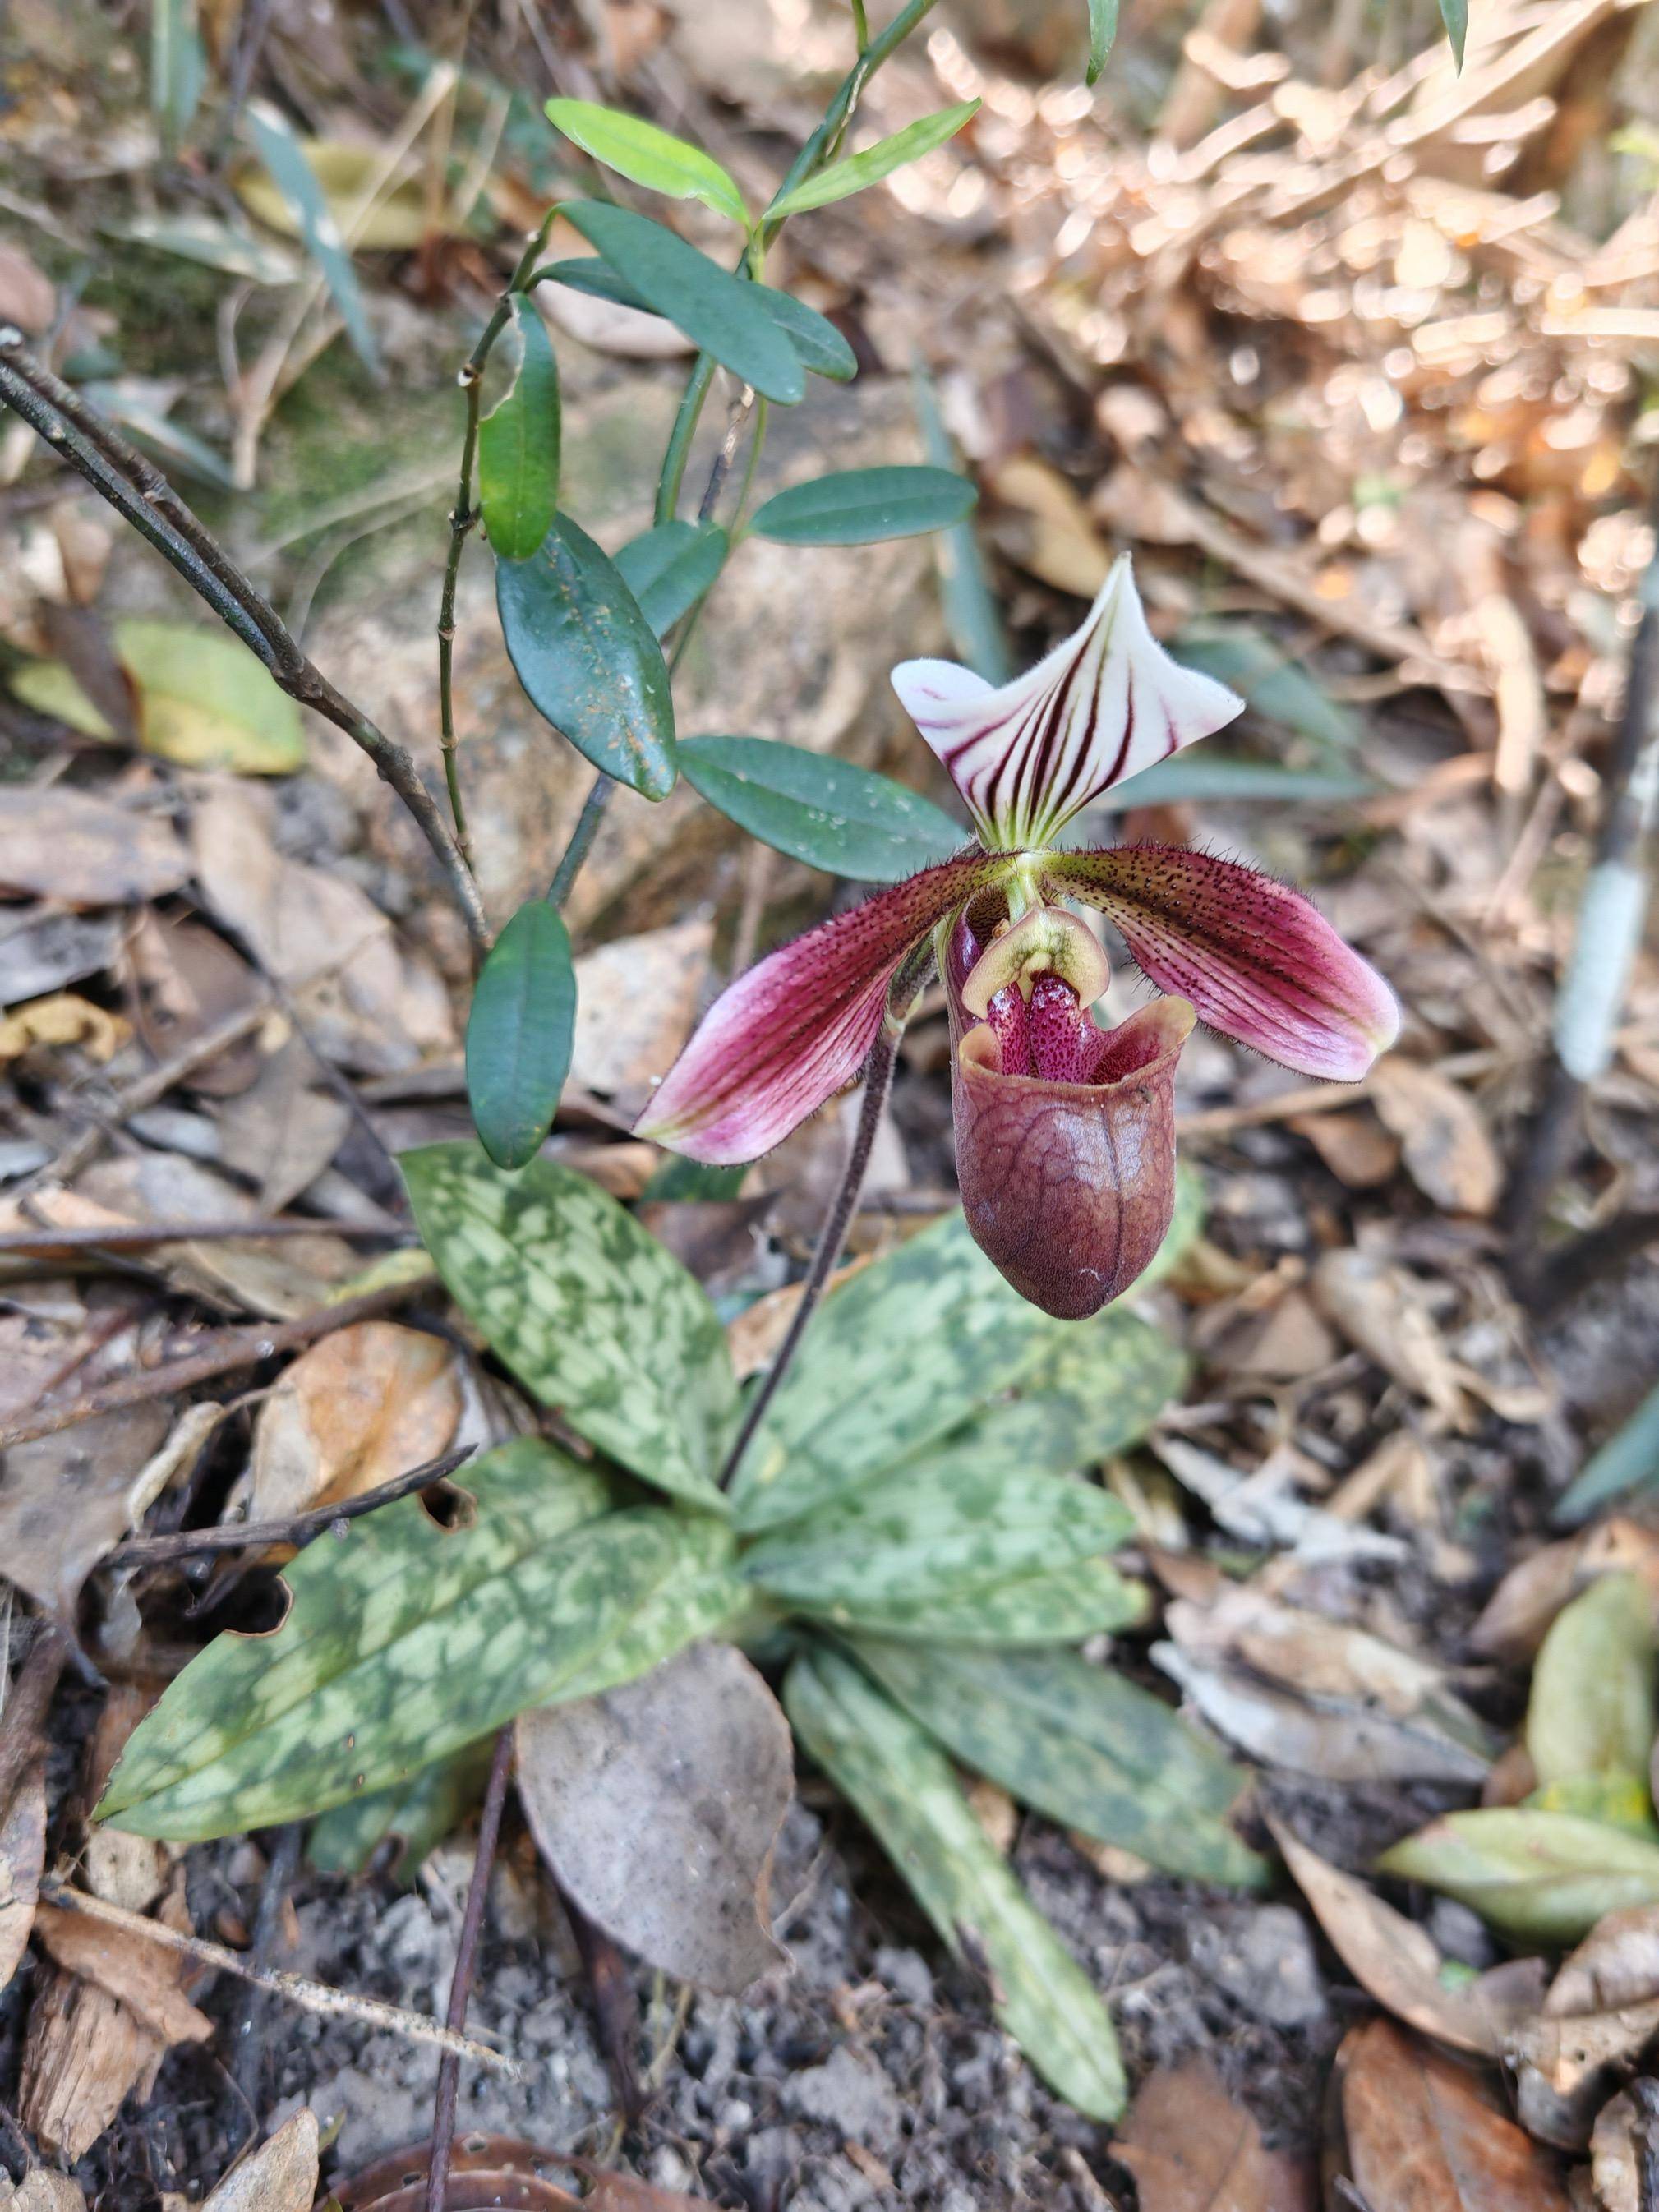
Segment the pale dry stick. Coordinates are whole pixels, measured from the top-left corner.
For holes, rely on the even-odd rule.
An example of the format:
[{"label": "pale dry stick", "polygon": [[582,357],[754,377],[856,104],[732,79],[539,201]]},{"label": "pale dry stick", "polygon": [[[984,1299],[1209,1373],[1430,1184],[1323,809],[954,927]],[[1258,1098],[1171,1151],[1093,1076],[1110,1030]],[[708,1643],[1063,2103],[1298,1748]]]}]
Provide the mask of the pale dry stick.
[{"label": "pale dry stick", "polygon": [[220,1944],[175,1930],[163,1923],[47,1878],[40,1886],[40,1898],[58,1909],[72,1911],[213,1968],[228,1972],[316,2014],[355,2021],[479,2063],[515,2082],[526,2080],[526,2070],[514,2059],[425,2015],[387,2002],[356,1995],[281,1969],[254,1967],[243,1954]]},{"label": "pale dry stick", "polygon": [[161,1244],[325,1235],[353,1240],[382,1240],[407,1249],[416,1243],[413,1232],[374,1222],[337,1221],[325,1218],[225,1218],[195,1223],[184,1221],[55,1227],[43,1222],[38,1231],[0,1232],[0,1256],[52,1257],[76,1251],[140,1251]]},{"label": "pale dry stick", "polygon": [[288,696],[322,714],[366,753],[413,817],[441,866],[477,949],[486,951],[492,938],[476,883],[408,750],[386,736],[365,713],[337,690],[300,648],[276,612],[157,470],[24,347],[21,331],[0,325],[0,398],[156,549],[260,660]]},{"label": "pale dry stick", "polygon": [[100,1414],[173,1394],[244,1366],[259,1364],[280,1352],[301,1348],[340,1328],[389,1312],[416,1291],[429,1286],[430,1278],[391,1285],[283,1322],[234,1328],[214,1333],[204,1348],[84,1393],[64,1405],[0,1429],[0,1451],[70,1428]]}]

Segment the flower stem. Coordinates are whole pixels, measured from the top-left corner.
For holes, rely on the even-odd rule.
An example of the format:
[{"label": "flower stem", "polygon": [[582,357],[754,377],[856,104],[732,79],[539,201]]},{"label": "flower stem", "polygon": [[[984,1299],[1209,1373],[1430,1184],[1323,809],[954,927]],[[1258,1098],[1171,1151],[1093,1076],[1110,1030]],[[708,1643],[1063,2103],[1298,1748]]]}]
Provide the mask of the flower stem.
[{"label": "flower stem", "polygon": [[798,1304],[785,1338],[764,1379],[750,1404],[720,1474],[720,1487],[728,1488],[770,1402],[792,1364],[813,1313],[821,1300],[842,1250],[859,1200],[880,1120],[890,1093],[902,1025],[890,1017],[886,1018],[866,1064],[859,1121],[842,1178],[823,1225]]},{"label": "flower stem", "polygon": [[[477,1845],[465,1904],[447,2011],[448,2026],[458,2033],[463,2028],[513,1758],[515,1729],[510,1721],[497,1735],[481,1815]],[[443,2212],[448,2202],[447,2184],[456,2120],[459,2057],[447,2050],[440,2063],[426,2200],[427,2212]]]}]

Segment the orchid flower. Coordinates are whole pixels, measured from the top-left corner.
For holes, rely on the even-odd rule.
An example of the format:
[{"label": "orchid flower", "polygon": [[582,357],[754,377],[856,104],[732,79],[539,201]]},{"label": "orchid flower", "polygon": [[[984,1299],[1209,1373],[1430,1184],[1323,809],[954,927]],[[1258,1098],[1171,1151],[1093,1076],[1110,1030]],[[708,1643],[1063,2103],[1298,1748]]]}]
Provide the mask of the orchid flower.
[{"label": "orchid flower", "polygon": [[[1062,1318],[1088,1316],[1127,1288],[1146,1267],[1168,1229],[1174,1194],[1173,1076],[1183,1042],[1199,1019],[1293,1070],[1339,1081],[1358,1079],[1396,1036],[1399,1012],[1389,988],[1297,891],[1241,864],[1186,848],[1145,845],[1062,851],[1052,841],[1085,805],[1119,782],[1233,720],[1244,703],[1219,682],[1176,664],[1150,635],[1126,556],[1115,563],[1080,627],[1028,672],[1000,687],[950,662],[911,660],[893,670],[893,687],[967,805],[978,841],[969,849],[878,893],[762,959],[722,993],[659,1088],[639,1125],[640,1133],[706,1163],[747,1162],[771,1147],[855,1077],[886,1023],[902,1024],[931,945],[946,986],[951,1025],[953,1104],[962,1200],[975,1239],[1022,1295]],[[1061,900],[1106,915],[1143,975],[1166,995],[1104,1031],[1089,1016],[1110,980],[1106,956],[1089,928]]]}]

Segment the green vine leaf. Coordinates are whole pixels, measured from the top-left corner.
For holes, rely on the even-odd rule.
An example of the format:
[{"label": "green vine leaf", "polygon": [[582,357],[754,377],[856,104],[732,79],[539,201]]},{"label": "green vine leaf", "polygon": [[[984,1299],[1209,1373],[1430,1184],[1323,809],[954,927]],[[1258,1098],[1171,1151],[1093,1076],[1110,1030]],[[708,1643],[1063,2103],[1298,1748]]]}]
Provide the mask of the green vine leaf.
[{"label": "green vine leaf", "polygon": [[802,1744],[866,1819],[944,1942],[957,1955],[989,1970],[995,2016],[1053,2089],[1089,2118],[1109,2124],[1122,2114],[1127,2087],[1110,2017],[1094,1986],[985,1835],[943,1753],[927,1735],[848,1660],[817,1648],[794,1661],[784,1685],[785,1706]]},{"label": "green vine leaf", "polygon": [[562,417],[558,373],[553,349],[540,313],[523,293],[514,294],[510,312],[520,345],[520,361],[510,389],[478,425],[478,480],[480,504],[489,543],[500,559],[525,560],[539,549],[556,518],[559,481]]},{"label": "green vine leaf", "polygon": [[865,189],[945,143],[974,116],[981,104],[976,98],[924,117],[859,154],[825,167],[773,201],[766,211],[765,221],[769,223],[842,199]]},{"label": "green vine leaf", "polygon": [[468,1097],[480,1140],[493,1163],[507,1170],[522,1168],[535,1156],[550,1129],[571,1060],[577,990],[568,934],[562,918],[539,896],[523,904],[503,928],[478,975],[466,1031],[465,1061]]},{"label": "green vine leaf", "polygon": [[615,566],[570,518],[561,514],[531,558],[496,563],[497,605],[509,657],[526,696],[545,720],[598,768],[650,799],[665,798],[676,781],[673,708],[669,678],[657,637]]},{"label": "green vine leaf", "polygon": [[740,190],[726,169],[702,149],[647,121],[598,104],[574,99],[555,97],[545,103],[545,113],[558,130],[600,163],[647,189],[677,198],[693,198],[747,229],[750,217]]},{"label": "green vine leaf", "polygon": [[653,1486],[720,1512],[726,1503],[714,1480],[736,1414],[736,1390],[723,1328],[702,1286],[626,1210],[587,1178],[539,1158],[515,1176],[496,1169],[476,1146],[457,1141],[404,1152],[399,1160],[422,1237],[452,1296],[526,1388],[599,1448]]},{"label": "green vine leaf", "polygon": [[783,741],[739,736],[708,736],[681,742],[678,755],[686,779],[708,802],[759,840],[814,867],[864,882],[895,882],[958,851],[965,841],[963,829],[933,804],[887,777]]},{"label": "green vine leaf", "polygon": [[611,1511],[611,1484],[537,1439],[521,1439],[489,1455],[465,1471],[477,1510],[470,1525],[444,1528],[414,1497],[352,1522],[346,1535],[313,1542],[285,1571],[293,1603],[280,1627],[267,1635],[222,1635],[181,1673],[130,1740],[96,1815],[133,1832],[192,1841],[304,1817],[408,1780],[528,1708],[626,1681],[729,1617],[741,1592],[731,1572],[732,1540],[720,1521],[651,1506]]},{"label": "green vine leaf", "polygon": [[615,562],[659,640],[697,603],[718,578],[730,547],[726,532],[719,526],[677,520],[651,528],[620,548]]},{"label": "green vine leaf", "polygon": [[757,511],[750,527],[757,536],[790,545],[849,545],[881,542],[943,529],[963,520],[974,508],[978,495],[969,480],[952,471],[921,465],[890,465],[838,472],[792,487],[772,496]]},{"label": "green vine leaf", "polygon": [[1118,0],[1088,0],[1089,38],[1089,52],[1085,82],[1091,88],[1099,79],[1115,40],[1117,27]]},{"label": "green vine leaf", "polygon": [[1468,0],[1439,0],[1441,15],[1452,48],[1457,71],[1461,74],[1464,64],[1468,30]]}]

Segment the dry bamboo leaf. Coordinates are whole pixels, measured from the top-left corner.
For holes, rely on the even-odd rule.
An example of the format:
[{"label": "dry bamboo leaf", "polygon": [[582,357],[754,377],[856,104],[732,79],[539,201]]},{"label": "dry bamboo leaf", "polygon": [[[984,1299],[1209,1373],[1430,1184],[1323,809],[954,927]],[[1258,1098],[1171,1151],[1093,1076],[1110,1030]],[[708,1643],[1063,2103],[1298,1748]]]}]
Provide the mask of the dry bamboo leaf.
[{"label": "dry bamboo leaf", "polygon": [[1363,1882],[1330,1865],[1272,1819],[1268,1824],[1289,1868],[1333,1947],[1370,1996],[1410,2026],[1465,2051],[1492,2057],[1502,2056],[1506,2037],[1518,2022],[1536,2011],[1542,1997],[1544,1969],[1541,1960],[1516,1961],[1469,1984],[1450,1984],[1443,1978],[1444,1961],[1426,1930],[1389,1905]]},{"label": "dry bamboo leaf", "polygon": [[306,1350],[286,1371],[261,1408],[253,1438],[247,1517],[254,1521],[283,1518],[322,1504],[342,1502],[444,1453],[453,1439],[462,1410],[462,1388],[453,1349],[441,1338],[389,1322],[371,1321],[343,1328]]},{"label": "dry bamboo leaf", "polygon": [[1340,2054],[1341,2116],[1347,2139],[1350,2174],[1369,2212],[1571,2212],[1557,2166],[1494,2102],[1475,2073],[1383,2020],[1352,2033]]},{"label": "dry bamboo leaf", "polygon": [[1295,2212],[1313,2203],[1311,2175],[1285,2155],[1267,2151],[1253,2118],[1231,2100],[1207,2065],[1197,2060],[1155,2072],[1141,2085],[1114,2154],[1134,2174],[1142,2212]]},{"label": "dry bamboo leaf", "polygon": [[1435,1070],[1391,1054],[1380,1061],[1371,1075],[1370,1098],[1385,1127],[1400,1140],[1407,1169],[1424,1194],[1445,1211],[1485,1217],[1494,1210],[1502,1188],[1503,1167],[1480,1111],[1468,1093]]},{"label": "dry bamboo leaf", "polygon": [[793,1793],[792,1738],[781,1709],[755,1668],[730,1644],[695,1644],[639,1680],[605,1694],[527,1713],[518,1721],[519,1790],[530,1826],[549,1868],[585,1913],[621,1943],[663,1971],[717,1992],[736,1994],[788,1960],[770,1936],[767,1899],[772,1848]]},{"label": "dry bamboo leaf", "polygon": [[215,2187],[201,2208],[201,2212],[310,2212],[319,2182],[319,2120],[309,2108],[301,2108],[272,2136]]},{"label": "dry bamboo leaf", "polygon": [[9,1984],[24,1954],[33,1923],[44,1863],[46,1817],[44,1764],[33,1766],[19,1783],[0,1827],[0,1990]]}]

